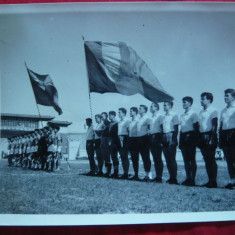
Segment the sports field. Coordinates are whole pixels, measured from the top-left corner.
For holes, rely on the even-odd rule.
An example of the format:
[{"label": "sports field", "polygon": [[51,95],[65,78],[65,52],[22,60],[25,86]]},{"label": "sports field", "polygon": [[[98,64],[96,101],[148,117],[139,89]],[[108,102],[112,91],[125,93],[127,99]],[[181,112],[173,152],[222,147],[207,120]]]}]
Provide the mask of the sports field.
[{"label": "sports field", "polygon": [[[225,161],[218,161],[218,185],[220,188],[214,189],[210,189],[199,187],[188,187],[177,185],[150,183],[110,179],[80,175],[88,171],[88,160],[70,161],[71,169],[66,162],[62,162],[61,167],[61,171],[49,173],[44,171],[34,171],[17,167],[8,167],[7,159],[0,159],[0,214],[71,214],[136,213],[186,212],[223,211],[231,211],[235,210],[235,195],[234,190],[224,189],[222,187],[227,183],[228,175]],[[198,161],[198,167],[196,183],[201,184],[207,182],[207,178],[203,161]],[[178,161],[178,178],[179,182],[183,181],[185,177],[184,167],[182,161]],[[168,173],[165,165],[163,181],[168,180]],[[143,168],[141,164],[140,176],[143,177]],[[155,176],[153,167],[152,165],[153,176]]]}]

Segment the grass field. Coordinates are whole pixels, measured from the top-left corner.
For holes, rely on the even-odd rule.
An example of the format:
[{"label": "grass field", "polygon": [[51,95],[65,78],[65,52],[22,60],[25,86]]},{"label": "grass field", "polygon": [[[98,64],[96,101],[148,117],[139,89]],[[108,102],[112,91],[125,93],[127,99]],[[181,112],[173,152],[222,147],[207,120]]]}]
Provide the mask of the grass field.
[{"label": "grass field", "polygon": [[[216,211],[231,211],[235,210],[235,191],[221,188],[215,189],[210,189],[198,187],[188,187],[177,185],[137,182],[85,176],[79,174],[87,172],[88,164],[88,160],[79,160],[75,162],[70,162],[71,168],[69,170],[67,164],[62,162],[61,171],[49,173],[40,171],[34,171],[26,169],[14,167],[7,167],[7,159],[0,159],[0,214],[99,214],[104,213],[108,214],[119,213],[150,213],[173,212],[193,212]],[[225,161],[218,161],[218,185],[221,187],[227,183],[228,175]],[[207,182],[207,178],[205,170],[204,163],[199,161],[196,181],[197,185]],[[178,176],[179,182],[183,181],[185,177],[183,162],[179,162],[178,167]],[[164,182],[168,177],[168,173],[165,165],[164,170]],[[143,169],[141,165],[142,176],[143,176]],[[153,177],[155,175],[152,167]]]}]

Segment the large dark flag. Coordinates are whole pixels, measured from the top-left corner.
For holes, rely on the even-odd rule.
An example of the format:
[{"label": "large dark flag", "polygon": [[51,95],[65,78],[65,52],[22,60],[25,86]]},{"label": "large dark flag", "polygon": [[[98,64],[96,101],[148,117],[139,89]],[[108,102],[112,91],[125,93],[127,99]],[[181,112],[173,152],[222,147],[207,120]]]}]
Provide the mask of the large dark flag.
[{"label": "large dark flag", "polygon": [[38,104],[46,106],[52,106],[58,113],[60,116],[63,112],[58,103],[58,93],[56,88],[54,85],[52,80],[49,75],[42,75],[38,74],[27,68],[27,66],[26,66],[35,96],[36,102]]},{"label": "large dark flag", "polygon": [[121,42],[117,43],[108,43],[100,42],[86,41],[84,44],[85,48],[86,60],[89,80],[90,92],[104,93],[111,92],[120,93],[124,95],[133,95],[139,93],[154,103],[172,100],[174,98],[165,91],[156,77],[146,64],[132,48]]}]

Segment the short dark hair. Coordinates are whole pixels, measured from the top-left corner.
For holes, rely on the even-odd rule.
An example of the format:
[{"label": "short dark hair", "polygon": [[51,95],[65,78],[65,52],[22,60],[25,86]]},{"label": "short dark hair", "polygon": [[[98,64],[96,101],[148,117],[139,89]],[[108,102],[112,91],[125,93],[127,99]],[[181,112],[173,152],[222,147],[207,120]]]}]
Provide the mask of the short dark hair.
[{"label": "short dark hair", "polygon": [[96,114],[95,117],[96,118],[101,118],[101,115],[100,114]]},{"label": "short dark hair", "polygon": [[103,113],[106,117],[107,119],[108,115],[107,112],[102,112],[101,115],[103,115]]},{"label": "short dark hair", "polygon": [[153,101],[154,106],[157,107],[158,111],[160,108],[160,107],[158,103],[154,103]]},{"label": "short dark hair", "polygon": [[125,114],[126,116],[127,110],[124,108],[119,108],[118,110]]},{"label": "short dark hair", "polygon": [[210,103],[214,102],[213,101],[213,94],[208,92],[204,92],[201,94],[201,98],[206,97],[206,99],[210,100]]},{"label": "short dark hair", "polygon": [[164,101],[164,102],[169,104],[171,107],[172,108],[174,104],[172,100],[166,100],[168,101]]},{"label": "short dark hair", "polygon": [[116,112],[114,111],[109,111],[109,115],[111,115],[116,116]]},{"label": "short dark hair", "polygon": [[235,98],[235,90],[233,89],[229,89],[231,88],[227,89],[223,92],[226,94],[230,93],[233,98]]},{"label": "short dark hair", "polygon": [[186,96],[182,98],[182,101],[186,101],[190,103],[192,106],[193,102],[193,98],[189,96]]},{"label": "short dark hair", "polygon": [[145,105],[140,105],[140,107],[145,108],[143,109],[147,112],[148,111],[148,107]]},{"label": "short dark hair", "polygon": [[138,113],[138,108],[136,107],[131,107],[130,110],[134,111],[137,115]]},{"label": "short dark hair", "polygon": [[92,119],[90,118],[86,118],[86,122],[88,123],[92,123]]}]

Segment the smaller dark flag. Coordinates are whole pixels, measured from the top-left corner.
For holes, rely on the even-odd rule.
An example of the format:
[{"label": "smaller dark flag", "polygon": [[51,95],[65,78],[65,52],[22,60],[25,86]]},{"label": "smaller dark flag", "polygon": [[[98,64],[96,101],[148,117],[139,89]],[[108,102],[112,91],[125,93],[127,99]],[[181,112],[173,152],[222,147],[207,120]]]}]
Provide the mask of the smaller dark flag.
[{"label": "smaller dark flag", "polygon": [[34,93],[36,101],[36,103],[41,105],[48,106],[52,106],[58,113],[60,116],[63,112],[58,103],[58,93],[56,88],[54,85],[52,80],[49,75],[42,75],[38,74],[27,68],[27,66],[26,66],[29,76]]}]

